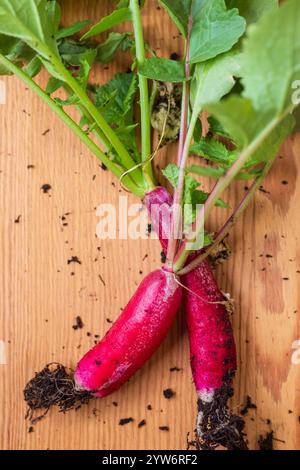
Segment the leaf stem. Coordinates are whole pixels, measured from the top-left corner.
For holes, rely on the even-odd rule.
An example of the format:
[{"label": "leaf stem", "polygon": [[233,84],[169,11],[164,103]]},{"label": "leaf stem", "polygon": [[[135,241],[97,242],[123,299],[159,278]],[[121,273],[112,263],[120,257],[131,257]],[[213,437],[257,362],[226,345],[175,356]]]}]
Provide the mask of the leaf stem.
[{"label": "leaf stem", "polygon": [[188,116],[190,93],[190,85],[188,81],[190,73],[189,56],[190,58],[190,36],[192,28],[192,19],[190,14],[188,25],[188,31],[186,43],[185,60],[185,72],[186,80],[183,85],[183,89],[181,109],[181,120],[179,141],[177,161],[179,168],[179,175],[177,188],[174,193],[174,197],[171,228],[167,253],[167,262],[169,266],[171,266],[175,257],[179,236],[180,226],[182,222],[182,202],[184,187],[185,172],[190,144],[193,137],[194,129],[196,124],[195,115],[192,118],[188,128]]},{"label": "leaf stem", "polygon": [[[149,97],[148,82],[147,78],[139,74],[138,75],[139,82],[140,100],[141,124],[141,145],[142,161],[146,162],[149,158],[151,154],[151,134],[150,111]],[[135,40],[136,56],[138,67],[142,64],[145,58],[145,48],[143,34],[142,23],[139,2],[138,0],[130,0],[130,7],[132,18]],[[148,164],[143,165],[143,169],[144,179],[150,188],[154,186],[154,179],[152,165],[150,161]]]},{"label": "leaf stem", "polygon": [[[249,157],[258,149],[261,144],[269,135],[274,129],[290,111],[290,107],[284,114],[285,115],[278,116],[271,120],[268,124],[257,136],[240,154],[236,160],[222,177],[218,180],[203,206],[200,208],[196,217],[196,220],[201,222],[197,228],[193,224],[193,231],[197,233],[193,239],[197,239],[198,235],[203,232],[205,223],[211,212],[217,200],[219,199],[223,192],[242,169]],[[181,271],[190,253],[188,248],[188,244],[191,243],[191,237],[187,237],[189,241],[184,241],[177,256],[173,267],[175,272]]]},{"label": "leaf stem", "polygon": [[[62,120],[79,138],[107,167],[110,170],[119,178],[122,174],[124,170],[110,160],[79,126],[38,84],[21,69],[8,60],[7,58],[0,54],[0,62],[8,69],[17,76],[41,98]],[[129,190],[140,197],[143,195],[143,190],[135,184],[133,182],[129,177],[123,182]]]},{"label": "leaf stem", "polygon": [[219,231],[215,237],[213,242],[207,247],[192,261],[177,273],[179,275],[185,275],[193,270],[203,262],[216,247],[226,236],[234,225],[239,217],[244,211],[248,206],[252,199],[256,191],[260,186],[263,180],[267,174],[273,162],[273,160],[267,163],[266,163],[260,175],[254,181],[244,197],[232,214],[227,220],[223,226]]}]

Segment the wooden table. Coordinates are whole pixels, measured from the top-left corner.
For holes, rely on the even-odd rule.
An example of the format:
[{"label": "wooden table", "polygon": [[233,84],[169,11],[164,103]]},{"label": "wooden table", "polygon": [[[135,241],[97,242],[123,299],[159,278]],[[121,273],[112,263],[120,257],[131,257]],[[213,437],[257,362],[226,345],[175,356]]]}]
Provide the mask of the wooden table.
[{"label": "wooden table", "polygon": [[[37,97],[15,78],[6,79],[7,105],[0,105],[0,204],[1,222],[0,255],[1,262],[0,283],[0,340],[4,341],[7,365],[0,365],[1,449],[185,449],[187,433],[192,433],[195,424],[196,402],[188,360],[188,344],[183,315],[180,314],[166,341],[145,367],[116,394],[64,415],[54,410],[29,433],[29,423],[24,420],[25,410],[22,393],[25,382],[48,361],[57,361],[72,366],[94,341],[93,335],[103,335],[109,326],[106,319],[115,320],[144,274],[159,264],[159,243],[153,240],[131,241],[103,241],[94,237],[98,220],[95,207],[102,202],[117,204],[120,193],[116,179],[99,168],[99,163]],[[299,248],[299,205],[300,137],[293,136],[283,147],[279,157],[264,185],[230,237],[233,253],[229,260],[216,270],[220,286],[235,299],[236,306],[233,321],[239,356],[239,371],[235,384],[234,409],[240,409],[249,395],[257,407],[246,415],[248,436],[252,448],[256,448],[259,435],[274,429],[276,449],[295,449],[300,447],[300,420],[299,415],[300,365],[292,364],[293,342],[300,339],[299,314],[300,253]],[[144,11],[145,35],[157,52],[165,56],[180,51],[180,37],[162,10],[156,10],[157,3],[149,0]],[[81,1],[75,2],[64,0],[65,23],[88,17],[95,20],[109,11],[109,2]],[[114,72],[125,70],[128,57],[118,53],[116,65],[98,68],[93,79],[104,83]],[[233,206],[244,191],[243,185],[232,189],[226,196]],[[175,146],[160,153],[159,164],[174,158]],[[75,331],[72,326],[77,315],[82,316],[84,328]],[[172,388],[176,395],[168,401],[162,394],[165,388]],[[134,422],[120,427],[119,419],[133,417]],[[216,226],[224,216],[217,212],[210,225]],[[67,263],[73,256],[77,256],[82,264]],[[41,188],[45,183],[52,186],[45,195]],[[146,426],[139,429],[138,422],[146,419]],[[169,432],[159,430],[159,426],[169,426]],[[178,372],[169,372],[173,366],[183,369]]]}]

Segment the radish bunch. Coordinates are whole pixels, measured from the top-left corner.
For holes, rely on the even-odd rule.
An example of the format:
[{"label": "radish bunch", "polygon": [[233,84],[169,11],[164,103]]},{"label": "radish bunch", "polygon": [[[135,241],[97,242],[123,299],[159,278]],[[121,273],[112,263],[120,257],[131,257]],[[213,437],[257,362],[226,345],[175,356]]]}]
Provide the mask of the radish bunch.
[{"label": "radish bunch", "polygon": [[[207,258],[223,239],[250,202],[275,160],[281,144],[293,131],[299,99],[295,90],[299,73],[300,15],[298,0],[286,0],[279,9],[277,0],[246,1],[204,0],[158,0],[181,33],[183,57],[160,58],[154,55],[150,45],[145,46],[141,10],[148,1],[122,0],[109,15],[102,18],[83,34],[82,30],[90,21],[79,21],[67,27],[61,25],[61,9],[58,0],[2,0],[0,8],[0,75],[16,75],[49,106],[86,146],[119,180],[126,190],[143,200],[166,257],[166,266],[146,276],[116,322],[101,341],[80,360],[74,372],[59,364],[49,364],[26,385],[24,393],[31,417],[35,409],[47,412],[53,404],[66,411],[95,397],[103,397],[117,390],[149,359],[168,333],[180,305],[184,305],[190,342],[190,362],[198,399],[198,413],[194,445],[199,449],[213,449],[220,446],[230,449],[245,449],[242,419],[229,411],[228,400],[233,395],[232,382],[236,368],[236,350],[226,300],[217,285]],[[209,218],[215,206],[231,209],[223,199],[224,191],[238,179],[249,181],[245,195],[213,237],[208,233]],[[119,73],[103,85],[91,83],[91,73],[95,64],[112,62],[118,49],[132,53],[130,73]],[[154,162],[161,146],[177,139],[178,143],[177,163],[171,162],[162,172],[175,190],[172,195],[157,183]],[[42,87],[34,78],[42,70],[50,75],[47,85]],[[112,28],[130,20],[131,31],[114,32]],[[215,182],[207,193],[201,186],[203,177]],[[94,37],[106,30],[110,33],[101,44]],[[152,146],[152,127],[158,134],[158,145]],[[135,103],[139,106],[138,123],[134,113]],[[190,153],[198,158],[190,163]]]}]

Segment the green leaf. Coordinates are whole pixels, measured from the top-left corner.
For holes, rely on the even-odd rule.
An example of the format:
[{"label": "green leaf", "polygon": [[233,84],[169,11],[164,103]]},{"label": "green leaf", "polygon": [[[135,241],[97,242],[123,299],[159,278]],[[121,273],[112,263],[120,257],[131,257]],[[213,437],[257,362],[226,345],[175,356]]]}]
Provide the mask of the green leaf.
[{"label": "green leaf", "polygon": [[218,141],[213,139],[207,138],[202,138],[199,142],[195,142],[190,148],[190,153],[198,155],[213,162],[226,167],[233,163],[236,158],[236,152],[232,152],[227,149],[225,145]]},{"label": "green leaf", "polygon": [[278,6],[278,0],[226,0],[227,8],[238,8],[239,14],[245,18],[247,22],[247,24],[256,23],[263,14],[268,11]]},{"label": "green leaf", "polygon": [[262,111],[273,110],[280,114],[292,106],[293,82],[299,79],[300,67],[300,9],[298,0],[288,0],[278,9],[273,10],[263,16],[259,22],[249,28],[248,38],[244,41],[243,82],[245,89],[244,96],[252,100],[255,108]]},{"label": "green leaf", "polygon": [[232,47],[244,33],[246,25],[245,19],[239,16],[237,9],[226,10],[225,0],[193,0],[192,5],[192,28],[190,44],[190,63],[202,62],[211,59],[224,52],[229,51]]},{"label": "green leaf", "polygon": [[160,2],[167,12],[178,28],[181,33],[186,37],[187,35],[187,30],[192,0],[160,0]]},{"label": "green leaf", "polygon": [[121,73],[115,75],[114,78],[109,81],[104,85],[95,87],[95,99],[96,105],[106,120],[118,135],[121,140],[133,154],[137,157],[138,153],[136,145],[135,132],[136,125],[133,118],[133,103],[138,87],[136,74],[130,73]]},{"label": "green leaf", "polygon": [[83,21],[78,21],[71,25],[71,26],[60,29],[56,34],[56,39],[59,40],[64,38],[69,37],[77,33],[90,23],[90,20],[81,20]]},{"label": "green leaf", "polygon": [[47,0],[1,0],[0,7],[0,33],[20,39],[25,42],[31,47],[45,57],[48,57],[48,48],[57,53],[56,41],[54,37],[58,26],[57,7],[56,2],[47,2]]},{"label": "green leaf", "polygon": [[176,61],[163,58],[153,57],[145,59],[139,67],[139,73],[144,76],[151,79],[166,82],[181,82],[186,80],[185,73],[184,63],[180,61]]},{"label": "green leaf", "polygon": [[225,170],[222,168],[215,168],[211,166],[190,165],[187,169],[187,173],[189,173],[210,178],[215,178],[217,179],[223,175]]},{"label": "green leaf", "polygon": [[193,108],[198,115],[206,104],[216,102],[218,101],[234,87],[236,77],[240,76],[240,64],[241,54],[233,50],[233,51],[228,52],[206,62],[197,64],[196,66],[191,88],[191,100]]},{"label": "green leaf", "polygon": [[35,77],[40,71],[42,67],[42,64],[38,55],[35,55],[23,68],[24,71],[31,77]]},{"label": "green leaf", "polygon": [[90,30],[82,36],[81,40],[86,40],[84,39],[90,38],[99,34],[113,27],[118,25],[123,22],[131,20],[131,13],[129,8],[119,8],[111,13],[111,14],[106,16],[102,18],[99,22],[92,26]]},{"label": "green leaf", "polygon": [[56,91],[64,85],[64,82],[56,78],[51,76],[49,79],[45,90],[48,95],[50,95]]},{"label": "green leaf", "polygon": [[89,54],[89,51],[95,51],[98,45],[94,44],[90,44],[80,43],[76,41],[68,39],[64,39],[59,45],[59,53],[63,61],[69,65],[74,66],[80,66],[80,65],[86,54]]},{"label": "green leaf", "polygon": [[[249,146],[274,119],[274,114],[271,112],[259,112],[255,110],[250,100],[240,97],[231,97],[221,102],[207,106],[207,110],[217,118],[225,129],[231,136],[234,140],[239,150],[242,150]],[[287,118],[278,119],[278,125],[271,131],[267,137],[263,139],[259,147],[251,156],[246,165],[248,167],[263,161],[267,161],[275,156],[284,140],[291,131],[295,122],[290,114]]]},{"label": "green leaf", "polygon": [[129,49],[133,46],[134,42],[131,38],[131,33],[125,33],[111,32],[105,42],[99,45],[97,49],[97,58],[96,60],[102,63],[106,63],[110,62],[113,58],[115,54],[118,49],[125,51]]}]

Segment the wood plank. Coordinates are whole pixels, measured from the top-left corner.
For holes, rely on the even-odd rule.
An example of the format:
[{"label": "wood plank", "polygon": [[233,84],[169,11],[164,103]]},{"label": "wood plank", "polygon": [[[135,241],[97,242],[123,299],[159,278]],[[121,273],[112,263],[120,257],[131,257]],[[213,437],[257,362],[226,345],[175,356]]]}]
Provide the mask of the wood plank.
[{"label": "wood plank", "polygon": [[[157,241],[101,241],[94,236],[98,219],[95,208],[103,201],[117,205],[120,193],[116,179],[99,168],[98,162],[39,100],[15,78],[4,79],[7,90],[7,105],[0,105],[0,211],[2,216],[0,246],[1,271],[0,276],[0,340],[5,342],[7,365],[0,365],[1,449],[185,449],[187,432],[193,432],[196,410],[196,401],[188,360],[188,343],[182,313],[179,317],[167,339],[147,365],[127,384],[113,395],[63,416],[55,410],[29,434],[22,393],[25,382],[48,361],[59,361],[74,367],[81,354],[89,348],[94,339],[91,335],[103,335],[109,325],[106,319],[114,320],[145,273],[159,265],[159,247]],[[264,186],[268,192],[258,192],[255,201],[231,234],[232,257],[216,271],[221,287],[235,299],[236,307],[233,322],[239,353],[239,373],[235,383],[234,407],[240,408],[249,394],[258,407],[247,415],[247,433],[253,449],[260,434],[270,429],[275,431],[277,449],[298,449],[300,444],[299,401],[300,382],[299,365],[292,364],[293,342],[300,338],[298,310],[299,306],[300,259],[299,242],[299,163],[300,136],[289,139]],[[156,10],[157,2],[149,0],[144,12],[145,36],[161,56],[180,51],[180,37],[162,10]],[[109,11],[109,2],[81,1],[76,3],[64,0],[65,22],[69,23],[78,18],[98,18]],[[117,64],[98,68],[93,79],[104,83],[116,70],[126,70],[128,57],[118,53]],[[171,147],[159,155],[159,164],[174,159],[175,147]],[[228,198],[233,206],[245,189],[241,186],[230,190]],[[84,328],[75,332],[72,328],[76,314],[84,320]],[[170,387],[177,393],[170,401],[163,398],[163,390]],[[134,422],[126,426],[119,426],[119,419],[133,416]],[[66,264],[72,256],[78,256],[82,264]],[[40,187],[46,183],[51,185],[50,193],[44,194]],[[223,216],[217,213],[211,223],[214,228]],[[146,419],[146,426],[138,430],[138,421]],[[170,426],[170,432],[159,431],[159,426]],[[169,372],[172,366],[183,368],[180,372]],[[68,214],[64,226],[61,216]],[[98,276],[104,279],[105,287]]]}]

